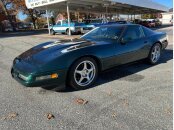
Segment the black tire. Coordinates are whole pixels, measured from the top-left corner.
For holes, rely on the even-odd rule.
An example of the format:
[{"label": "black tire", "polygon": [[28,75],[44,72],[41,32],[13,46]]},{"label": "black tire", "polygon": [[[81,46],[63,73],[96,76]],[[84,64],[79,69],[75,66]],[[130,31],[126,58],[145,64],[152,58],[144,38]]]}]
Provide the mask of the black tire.
[{"label": "black tire", "polygon": [[[157,64],[160,59],[161,55],[161,45],[159,43],[155,43],[152,47],[151,49],[147,60],[148,60],[148,64],[149,62],[152,66],[153,65]],[[155,47],[159,48],[159,59],[158,57],[156,61],[153,60],[153,56],[152,55],[154,54],[152,54],[155,48]]]},{"label": "black tire", "polygon": [[[84,57],[78,60],[72,65],[68,74],[68,81],[69,79],[68,84],[69,85],[75,89],[77,90],[81,90],[86,89],[92,86],[95,82],[98,76],[98,67],[96,61],[92,58],[88,57]],[[83,85],[82,86],[78,84],[76,79],[79,78],[75,76],[77,76],[75,73],[76,70],[79,65],[80,68],[80,64],[84,63],[82,62],[87,62],[85,61],[90,61],[88,62],[93,64],[95,68],[94,72],[95,72],[94,76],[89,84]],[[88,68],[91,66],[86,67]],[[82,77],[82,76],[83,75],[79,76]],[[85,77],[84,80],[85,82]]]},{"label": "black tire", "polygon": [[53,29],[50,30],[51,35],[55,35],[55,33]]},{"label": "black tire", "polygon": [[82,34],[81,30],[80,32],[79,30],[78,35]]},{"label": "black tire", "polygon": [[[66,31],[66,35],[69,35],[69,30],[68,28]],[[72,33],[72,31],[70,31],[71,35]]]}]

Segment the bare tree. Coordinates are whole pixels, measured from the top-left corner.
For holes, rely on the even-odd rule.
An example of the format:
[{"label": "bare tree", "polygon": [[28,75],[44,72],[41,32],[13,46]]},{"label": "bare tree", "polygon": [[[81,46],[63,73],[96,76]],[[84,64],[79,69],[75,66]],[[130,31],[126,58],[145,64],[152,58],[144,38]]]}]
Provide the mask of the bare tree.
[{"label": "bare tree", "polygon": [[15,8],[19,11],[23,11],[22,12],[30,17],[31,17],[32,22],[34,27],[35,30],[36,28],[36,22],[38,18],[38,17],[42,17],[40,16],[46,12],[44,12],[38,11],[34,9],[29,9],[26,7],[25,0],[13,0],[13,4],[14,8]]},{"label": "bare tree", "polygon": [[11,0],[0,0],[0,4],[2,7],[2,9],[10,23],[13,28],[13,30],[17,30],[16,29],[13,23],[12,18],[10,15],[10,12],[13,12],[13,10],[8,9],[8,5],[9,7],[12,3]]}]

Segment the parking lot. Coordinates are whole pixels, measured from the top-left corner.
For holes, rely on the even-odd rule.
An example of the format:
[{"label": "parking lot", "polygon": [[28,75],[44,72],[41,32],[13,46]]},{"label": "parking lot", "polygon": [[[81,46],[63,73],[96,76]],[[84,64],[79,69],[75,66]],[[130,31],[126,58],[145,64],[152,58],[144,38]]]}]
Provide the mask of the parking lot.
[{"label": "parking lot", "polygon": [[[54,88],[50,90],[38,87],[39,88],[27,88],[21,85],[12,78],[10,72],[11,66],[14,58],[23,52],[32,47],[41,43],[66,37],[65,35],[48,36],[46,33],[40,34],[30,32],[21,34],[17,33],[6,34],[0,35],[0,112],[0,130],[58,130],[62,129],[71,130],[87,130],[85,129],[94,130],[141,130],[172,130],[172,115],[173,111],[172,107],[173,99],[172,101],[173,87],[172,78],[173,68],[172,70],[173,62],[173,27],[166,27],[154,30],[167,32],[169,36],[169,45],[163,53],[159,64],[154,66],[149,65],[142,61],[137,63],[116,68],[101,73],[94,87],[81,91],[76,91],[70,88],[68,88],[61,92],[57,92]],[[80,98],[84,100],[84,103],[79,102]],[[80,36],[71,36],[75,38]]]}]

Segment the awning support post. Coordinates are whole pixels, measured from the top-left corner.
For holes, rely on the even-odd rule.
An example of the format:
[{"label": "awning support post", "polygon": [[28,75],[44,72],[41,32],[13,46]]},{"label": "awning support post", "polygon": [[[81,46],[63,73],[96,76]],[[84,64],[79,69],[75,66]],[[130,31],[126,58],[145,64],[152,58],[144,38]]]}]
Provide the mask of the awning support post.
[{"label": "awning support post", "polygon": [[77,14],[78,16],[78,23],[79,21],[79,10]]},{"label": "awning support post", "polygon": [[49,17],[47,7],[46,8],[46,12],[47,22],[49,35],[51,34],[50,31],[50,30]]},{"label": "awning support post", "polygon": [[105,16],[107,20],[108,17],[108,6],[106,4],[106,15]]},{"label": "awning support post", "polygon": [[70,17],[69,6],[69,2],[67,0],[67,12],[68,20],[68,24],[69,30],[68,28],[69,34],[67,35],[71,36],[71,32],[70,21]]},{"label": "awning support post", "polygon": [[132,13],[131,15],[131,22],[132,20]]}]

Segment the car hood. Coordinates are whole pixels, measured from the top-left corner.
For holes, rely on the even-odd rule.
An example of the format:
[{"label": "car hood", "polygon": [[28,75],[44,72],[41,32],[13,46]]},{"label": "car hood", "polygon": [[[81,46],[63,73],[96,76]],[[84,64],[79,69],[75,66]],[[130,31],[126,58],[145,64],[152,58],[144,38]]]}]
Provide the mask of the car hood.
[{"label": "car hood", "polygon": [[33,64],[39,66],[48,63],[48,62],[53,60],[57,58],[65,53],[69,53],[67,52],[72,51],[89,46],[93,44],[95,44],[94,43],[81,39],[76,39],[72,40],[64,40],[53,42],[49,42],[41,44],[30,49],[19,56],[16,58],[20,61],[24,61],[30,64]]}]

